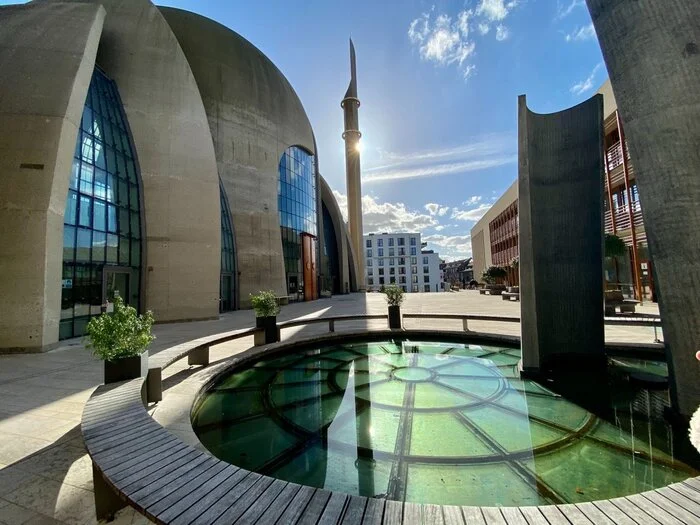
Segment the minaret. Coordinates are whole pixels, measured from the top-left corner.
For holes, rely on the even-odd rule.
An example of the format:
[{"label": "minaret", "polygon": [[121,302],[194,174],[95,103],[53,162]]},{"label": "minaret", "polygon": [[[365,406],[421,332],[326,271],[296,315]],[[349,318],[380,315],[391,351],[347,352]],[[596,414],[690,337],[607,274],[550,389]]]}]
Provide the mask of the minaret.
[{"label": "minaret", "polygon": [[360,137],[358,112],[360,104],[357,94],[356,64],[354,44],[350,39],[351,77],[349,86],[341,105],[344,111],[344,132],[342,136],[345,142],[347,203],[348,207],[349,231],[351,242],[355,253],[358,274],[357,278],[359,291],[364,291],[366,287],[365,282],[365,264],[363,238],[362,201],[359,144]]}]

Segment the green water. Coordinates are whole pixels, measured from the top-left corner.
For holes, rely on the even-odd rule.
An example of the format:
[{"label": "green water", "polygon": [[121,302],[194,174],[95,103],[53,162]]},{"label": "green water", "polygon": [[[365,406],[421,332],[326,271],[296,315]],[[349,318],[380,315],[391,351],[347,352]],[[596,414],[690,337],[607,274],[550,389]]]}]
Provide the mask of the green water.
[{"label": "green water", "polygon": [[[626,382],[618,389],[625,393],[595,407],[583,408],[540,384],[519,378],[517,368],[520,352],[515,349],[448,343],[409,341],[384,341],[330,346],[263,360],[222,378],[203,397],[193,411],[193,426],[201,442],[216,456],[238,466],[289,481],[359,495],[420,503],[497,506],[575,503],[636,493],[682,480],[698,473],[679,459],[679,439],[659,416],[667,397],[667,392],[649,392]],[[632,366],[660,372],[661,366],[627,361],[621,369]]]}]

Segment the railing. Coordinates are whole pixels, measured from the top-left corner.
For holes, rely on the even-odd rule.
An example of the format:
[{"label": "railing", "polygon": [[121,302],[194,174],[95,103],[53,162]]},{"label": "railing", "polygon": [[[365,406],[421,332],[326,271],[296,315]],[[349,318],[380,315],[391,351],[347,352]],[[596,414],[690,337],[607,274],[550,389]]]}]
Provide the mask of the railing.
[{"label": "railing", "polygon": [[335,332],[335,322],[345,322],[363,320],[388,319],[388,314],[373,314],[371,315],[345,315],[328,317],[310,318],[305,318],[282,322],[277,325],[280,329],[306,325],[311,324],[328,323],[329,332]]},{"label": "railing", "polygon": [[[620,206],[615,211],[615,222],[616,230],[619,232],[630,229],[630,218],[627,206]],[[635,230],[644,229],[644,223],[639,202],[633,202],[633,214]],[[606,210],[604,215],[605,225],[605,231],[611,233],[613,232],[612,223],[612,214],[611,210]]]},{"label": "railing", "polygon": [[[623,159],[622,152],[621,142],[617,142],[617,143],[611,146],[606,152],[606,159],[608,167],[608,171],[612,171],[623,163]],[[629,161],[629,151],[626,143],[626,147],[627,155],[626,157]]]}]

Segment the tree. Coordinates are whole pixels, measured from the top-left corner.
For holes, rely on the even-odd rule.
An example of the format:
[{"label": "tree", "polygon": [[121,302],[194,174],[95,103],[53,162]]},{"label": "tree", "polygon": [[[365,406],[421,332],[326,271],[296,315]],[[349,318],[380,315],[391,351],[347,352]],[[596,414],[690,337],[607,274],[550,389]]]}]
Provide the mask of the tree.
[{"label": "tree", "polygon": [[605,250],[605,257],[609,257],[613,258],[619,256],[623,256],[627,253],[627,249],[626,245],[622,239],[616,235],[605,233],[605,242],[604,246]]},{"label": "tree", "polygon": [[495,284],[498,279],[504,279],[507,275],[507,270],[501,266],[497,266],[493,265],[488,267],[482,274],[482,280],[489,284]]}]

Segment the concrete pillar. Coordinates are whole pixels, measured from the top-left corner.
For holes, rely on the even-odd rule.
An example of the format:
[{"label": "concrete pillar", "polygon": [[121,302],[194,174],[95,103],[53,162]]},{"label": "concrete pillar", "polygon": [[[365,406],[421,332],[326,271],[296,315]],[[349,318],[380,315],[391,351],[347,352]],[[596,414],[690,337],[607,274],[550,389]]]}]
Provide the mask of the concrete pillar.
[{"label": "concrete pillar", "polygon": [[680,413],[688,417],[700,405],[700,365],[693,355],[700,349],[700,149],[700,1],[690,0],[587,0],[610,77],[628,142],[628,148],[634,164],[649,248],[653,261],[671,379],[670,384],[673,406]]},{"label": "concrete pillar", "polygon": [[525,96],[519,97],[519,220],[521,317],[523,368],[526,373],[545,374],[562,366],[562,371],[578,369],[583,365],[601,369],[605,362],[603,320],[603,280],[602,271],[603,249],[602,187],[603,173],[602,155],[603,143],[603,96],[596,95],[584,103],[557,113],[546,115],[535,114],[527,108]]},{"label": "concrete pillar", "polygon": [[96,4],[32,3],[0,8],[0,150],[0,296],[0,351],[41,351],[49,348],[58,341],[61,300],[63,221],[73,154],[86,95],[91,80],[105,14],[104,9]]}]

